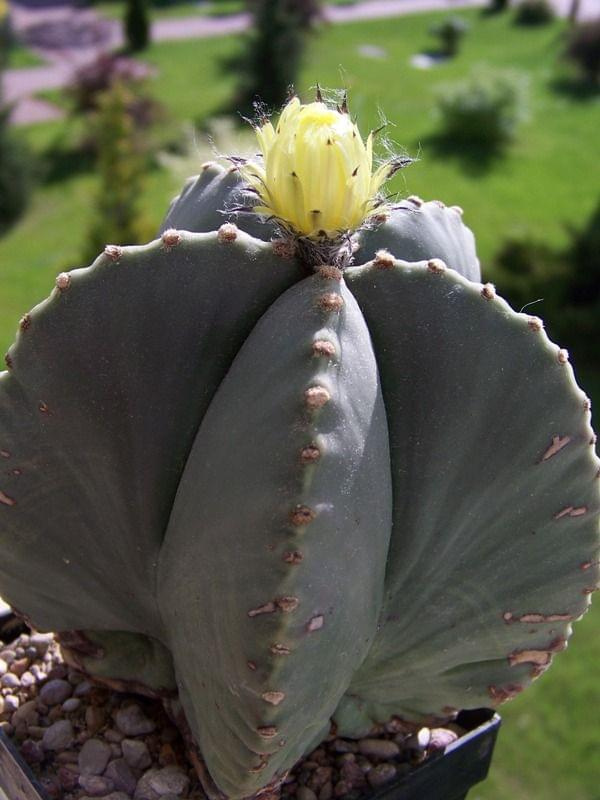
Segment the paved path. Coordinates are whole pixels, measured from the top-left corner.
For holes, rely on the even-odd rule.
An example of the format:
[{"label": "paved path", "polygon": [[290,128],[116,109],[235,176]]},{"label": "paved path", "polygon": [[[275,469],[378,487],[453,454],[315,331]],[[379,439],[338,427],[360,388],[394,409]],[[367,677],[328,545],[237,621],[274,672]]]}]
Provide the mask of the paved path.
[{"label": "paved path", "polygon": [[[26,0],[26,4],[13,0],[11,4],[14,27],[25,42],[47,62],[44,66],[20,69],[7,70],[4,76],[3,90],[5,99],[15,105],[12,120],[18,124],[54,118],[61,112],[49,103],[33,99],[34,94],[44,90],[62,88],[71,82],[74,70],[93,61],[101,53],[123,44],[121,25],[118,21],[99,18],[92,9],[80,9],[70,0],[37,3],[33,0]],[[403,14],[445,9],[450,10],[467,6],[485,6],[489,0],[364,0],[353,5],[327,7],[324,11],[325,20],[335,23],[399,16]],[[249,27],[249,14],[239,14],[221,18],[200,16],[160,20],[153,23],[152,35],[153,41],[159,41],[214,37],[241,32]],[[581,0],[580,19],[590,18],[599,14],[600,0]],[[572,0],[552,0],[558,12],[565,15],[568,11]]]}]

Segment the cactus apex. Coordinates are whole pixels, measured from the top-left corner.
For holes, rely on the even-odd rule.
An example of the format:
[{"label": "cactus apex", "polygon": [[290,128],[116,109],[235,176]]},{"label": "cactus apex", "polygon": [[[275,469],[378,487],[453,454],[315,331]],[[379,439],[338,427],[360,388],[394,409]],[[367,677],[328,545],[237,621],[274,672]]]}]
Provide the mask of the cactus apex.
[{"label": "cactus apex", "polygon": [[118,262],[122,256],[123,251],[122,247],[118,245],[109,244],[104,247],[104,255],[110,260],[114,262]]},{"label": "cactus apex", "polygon": [[565,364],[569,362],[569,353],[567,349],[561,348],[558,351],[557,356],[558,362],[561,364]]},{"label": "cactus apex", "polygon": [[461,216],[464,214],[463,208],[461,206],[457,205],[449,206],[450,210],[451,210],[455,212]]},{"label": "cactus apex", "polygon": [[55,284],[59,291],[62,292],[68,289],[71,282],[71,278],[69,274],[65,272],[61,272],[55,279]]},{"label": "cactus apex", "polygon": [[447,268],[445,262],[438,258],[432,258],[427,263],[427,269],[431,272],[435,274],[441,274],[445,272]]},{"label": "cactus apex", "polygon": [[378,269],[388,269],[393,268],[394,264],[394,257],[388,250],[384,249],[380,249],[375,253],[375,257],[373,261],[373,266]]},{"label": "cactus apex", "polygon": [[290,260],[294,258],[297,251],[297,247],[295,241],[291,238],[278,238],[271,240],[271,245],[276,256],[286,260]]},{"label": "cactus apex", "polygon": [[304,557],[301,551],[296,550],[294,551],[286,551],[283,555],[283,561],[293,565],[297,565],[302,562]]},{"label": "cactus apex", "polygon": [[179,244],[181,240],[181,236],[180,232],[173,228],[169,228],[162,233],[161,239],[166,250],[168,250],[174,247]]},{"label": "cactus apex", "polygon": [[340,282],[343,276],[343,271],[337,267],[330,265],[324,265],[318,268],[318,275],[324,279],[329,279],[334,280]]},{"label": "cactus apex", "polygon": [[410,195],[407,199],[407,201],[418,207],[420,207],[424,204],[424,200],[420,197],[416,195]]},{"label": "cactus apex", "polygon": [[219,227],[217,234],[217,238],[220,243],[230,243],[236,240],[239,230],[235,224],[231,223],[225,223]]}]

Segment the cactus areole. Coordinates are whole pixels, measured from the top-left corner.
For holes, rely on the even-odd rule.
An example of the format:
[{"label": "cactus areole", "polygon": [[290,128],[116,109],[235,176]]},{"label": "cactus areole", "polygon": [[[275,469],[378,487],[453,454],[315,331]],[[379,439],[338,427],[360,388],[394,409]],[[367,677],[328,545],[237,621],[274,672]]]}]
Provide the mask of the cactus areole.
[{"label": "cactus areole", "polygon": [[50,297],[24,316],[0,378],[0,593],[39,629],[59,632],[68,658],[100,681],[160,697],[187,737],[190,754],[211,797],[246,798],[275,790],[293,765],[331,732],[356,738],[393,716],[430,723],[452,719],[458,709],[497,705],[521,692],[567,644],[573,622],[584,614],[599,580],[599,464],[595,455],[589,401],[576,384],[566,351],[549,341],[540,319],[513,311],[490,284],[482,284],[473,238],[458,207],[412,197],[392,206],[378,196],[384,181],[408,159],[392,159],[373,169],[372,135],[364,143],[345,106],[330,108],[319,95],[313,104],[290,100],[277,124],[256,123],[260,155],[226,169],[207,163],[171,205],[158,240],[144,246],[108,246],[91,267],[60,274]]}]

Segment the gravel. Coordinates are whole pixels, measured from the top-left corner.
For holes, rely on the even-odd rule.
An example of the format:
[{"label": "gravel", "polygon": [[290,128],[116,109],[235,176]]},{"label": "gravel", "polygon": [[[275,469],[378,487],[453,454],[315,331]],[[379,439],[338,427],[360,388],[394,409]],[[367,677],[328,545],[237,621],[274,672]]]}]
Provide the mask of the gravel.
[{"label": "gravel", "polygon": [[[118,693],[95,684],[82,674],[66,665],[52,634],[21,635],[11,646],[0,647],[0,727],[14,741],[51,800],[207,800],[195,772],[187,758],[183,741],[158,702],[130,694]],[[435,750],[443,749],[465,731],[454,725],[429,729],[407,724],[395,718],[384,725],[378,726],[366,737],[357,741],[331,736],[289,772],[280,790],[269,795],[269,800],[356,800],[405,775]]]}]

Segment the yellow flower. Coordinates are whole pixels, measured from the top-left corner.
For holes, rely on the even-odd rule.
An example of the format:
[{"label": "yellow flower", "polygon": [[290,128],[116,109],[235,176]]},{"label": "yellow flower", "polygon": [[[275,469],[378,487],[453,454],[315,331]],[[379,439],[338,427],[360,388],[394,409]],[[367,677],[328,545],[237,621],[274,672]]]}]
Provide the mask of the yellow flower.
[{"label": "yellow flower", "polygon": [[317,238],[325,236],[332,239],[349,230],[356,229],[381,206],[378,193],[382,185],[401,164],[397,161],[384,164],[373,172],[373,133],[364,142],[355,123],[351,119],[344,105],[336,111],[320,101],[303,105],[295,96],[285,106],[276,128],[268,121],[255,129],[262,156],[261,161],[248,161],[240,167],[243,177],[259,197],[259,202],[254,211],[277,219],[297,234]]}]

